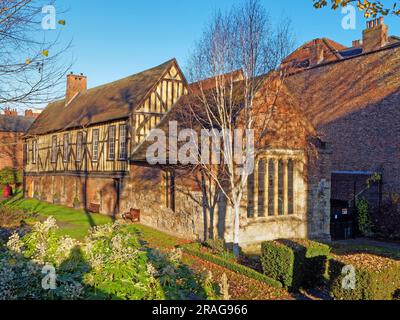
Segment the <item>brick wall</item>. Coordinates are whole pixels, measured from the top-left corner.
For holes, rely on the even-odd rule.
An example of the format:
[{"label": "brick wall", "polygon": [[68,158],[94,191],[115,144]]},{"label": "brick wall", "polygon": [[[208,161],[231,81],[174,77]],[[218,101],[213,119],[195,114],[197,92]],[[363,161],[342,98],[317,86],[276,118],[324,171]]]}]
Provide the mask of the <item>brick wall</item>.
[{"label": "brick wall", "polygon": [[6,167],[19,168],[23,168],[23,148],[22,133],[6,132],[0,132],[0,170]]},{"label": "brick wall", "polygon": [[400,103],[400,94],[394,94],[377,103],[372,104],[365,108],[346,115],[323,126],[324,133],[329,137],[332,142],[332,171],[357,171],[378,172],[383,173],[384,195],[392,191],[400,194],[400,111],[399,107]]}]

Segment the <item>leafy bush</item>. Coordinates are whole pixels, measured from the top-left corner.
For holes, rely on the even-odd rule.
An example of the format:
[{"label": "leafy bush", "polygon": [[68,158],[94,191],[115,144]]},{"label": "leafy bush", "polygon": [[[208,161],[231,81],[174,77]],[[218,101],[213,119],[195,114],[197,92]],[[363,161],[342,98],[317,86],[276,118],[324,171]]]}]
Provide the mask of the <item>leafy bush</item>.
[{"label": "leafy bush", "polygon": [[[198,299],[215,298],[218,294],[213,283],[203,275],[193,275],[189,269],[180,262],[180,252],[173,252],[168,255],[161,254],[154,250],[144,250],[137,237],[131,233],[122,225],[118,223],[96,227],[92,229],[90,233],[82,243],[68,237],[60,237],[56,235],[57,226],[56,222],[52,217],[42,223],[37,223],[29,234],[22,238],[15,234],[9,239],[6,246],[0,249],[0,299],[133,299],[184,299],[194,298]],[[46,290],[42,289],[43,267],[48,266],[54,267],[57,277],[57,288],[53,290]]]},{"label": "leafy bush", "polygon": [[204,242],[205,247],[211,250],[211,253],[219,256],[227,260],[231,260],[235,261],[237,259],[236,258],[232,251],[226,249],[224,240],[219,238],[217,239],[210,239]]},{"label": "leafy bush", "polygon": [[7,206],[0,205],[0,226],[3,227],[15,227],[20,226],[22,220],[27,218],[29,216],[28,215],[20,211],[6,207]]},{"label": "leafy bush", "polygon": [[291,288],[293,284],[294,274],[294,264],[295,262],[294,251],[286,246],[278,242],[264,242],[262,245],[261,263],[263,268],[264,274],[282,283],[285,288]]},{"label": "leafy bush", "polygon": [[201,259],[206,260],[237,273],[244,275],[248,277],[265,283],[273,287],[278,288],[282,288],[282,284],[278,281],[275,280],[252,269],[234,262],[233,261],[229,261],[223,258],[209,253],[203,252],[200,250],[201,246],[196,243],[184,245],[182,247],[184,251],[191,255],[199,257]]},{"label": "leafy bush", "polygon": [[268,276],[282,283],[284,287],[294,291],[302,287],[313,287],[321,283],[324,277],[326,270],[326,266],[330,249],[327,245],[308,240],[280,240],[276,241],[263,242],[262,246],[261,261],[264,273]]},{"label": "leafy bush", "polygon": [[396,193],[391,193],[382,206],[380,212],[376,212],[374,215],[374,230],[379,237],[389,239],[400,239],[400,196]]},{"label": "leafy bush", "polygon": [[373,226],[371,221],[369,205],[368,201],[365,199],[358,199],[356,203],[357,211],[358,223],[358,227],[363,236],[367,236],[371,235],[371,231]]},{"label": "leafy bush", "polygon": [[[397,299],[400,286],[400,262],[386,258],[365,254],[354,254],[346,256],[337,256],[330,260],[329,266],[330,288],[330,293],[333,298],[340,300],[388,300]],[[349,285],[349,281],[353,281],[353,285]],[[354,272],[352,275],[352,269]]]},{"label": "leafy bush", "polygon": [[8,167],[7,167],[0,170],[0,185],[13,184],[18,184],[22,183],[22,171]]}]

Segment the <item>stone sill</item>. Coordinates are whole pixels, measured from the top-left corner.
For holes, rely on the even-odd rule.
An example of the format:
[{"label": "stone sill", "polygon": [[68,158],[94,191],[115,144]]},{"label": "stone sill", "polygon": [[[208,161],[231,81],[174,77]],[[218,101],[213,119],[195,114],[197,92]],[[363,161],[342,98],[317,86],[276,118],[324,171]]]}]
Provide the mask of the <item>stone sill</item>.
[{"label": "stone sill", "polygon": [[291,222],[295,221],[300,222],[305,222],[305,220],[302,215],[298,214],[294,215],[288,216],[276,216],[264,217],[252,218],[248,218],[248,225],[263,223],[278,222],[282,222],[286,221]]}]

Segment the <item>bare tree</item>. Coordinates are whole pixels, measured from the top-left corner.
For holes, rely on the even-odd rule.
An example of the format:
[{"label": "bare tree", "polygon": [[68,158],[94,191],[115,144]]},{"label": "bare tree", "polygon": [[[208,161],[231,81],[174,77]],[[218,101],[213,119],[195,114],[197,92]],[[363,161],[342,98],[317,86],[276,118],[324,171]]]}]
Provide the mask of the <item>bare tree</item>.
[{"label": "bare tree", "polygon": [[[240,209],[249,176],[252,172],[257,151],[254,146],[255,128],[258,141],[267,133],[269,120],[284,77],[284,71],[272,72],[279,64],[282,59],[290,53],[293,46],[293,38],[290,31],[290,22],[286,20],[274,25],[272,20],[257,0],[248,0],[244,5],[234,8],[228,13],[218,13],[206,28],[200,40],[197,44],[189,60],[188,68],[190,79],[198,82],[193,85],[193,96],[185,106],[185,110],[189,110],[191,121],[193,125],[209,132],[212,139],[223,137],[223,149],[220,160],[203,161],[204,148],[199,148],[202,153],[197,156],[202,159],[198,165],[204,185],[211,182],[215,186],[210,189],[221,192],[227,201],[228,210],[234,210],[233,241],[235,255],[239,253],[240,221]],[[266,107],[263,112],[255,105],[255,99],[261,87],[268,89],[261,94],[272,108]],[[218,199],[210,196],[205,198],[212,201],[207,206],[212,209]],[[209,194],[210,188],[202,187],[205,194]],[[207,77],[207,81],[198,81]]]},{"label": "bare tree", "polygon": [[[11,104],[20,106],[27,105],[35,106],[46,103],[59,97],[61,85],[65,75],[70,66],[66,59],[65,54],[71,44],[62,45],[60,41],[61,25],[65,24],[65,20],[57,20],[58,30],[44,30],[43,21],[49,13],[42,9],[55,7],[55,1],[33,0],[1,0],[0,6],[0,106]],[[56,14],[61,15],[61,9]]]}]

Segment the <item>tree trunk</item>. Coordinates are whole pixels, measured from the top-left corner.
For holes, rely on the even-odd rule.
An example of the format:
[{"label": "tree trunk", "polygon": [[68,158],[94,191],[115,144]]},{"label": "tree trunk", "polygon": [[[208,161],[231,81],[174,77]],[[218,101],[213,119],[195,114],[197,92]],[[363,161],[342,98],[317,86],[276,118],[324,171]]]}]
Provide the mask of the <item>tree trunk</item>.
[{"label": "tree trunk", "polygon": [[238,257],[240,253],[239,243],[240,225],[240,202],[234,205],[234,215],[235,213],[234,220],[234,225],[233,244],[233,252],[236,257]]}]

